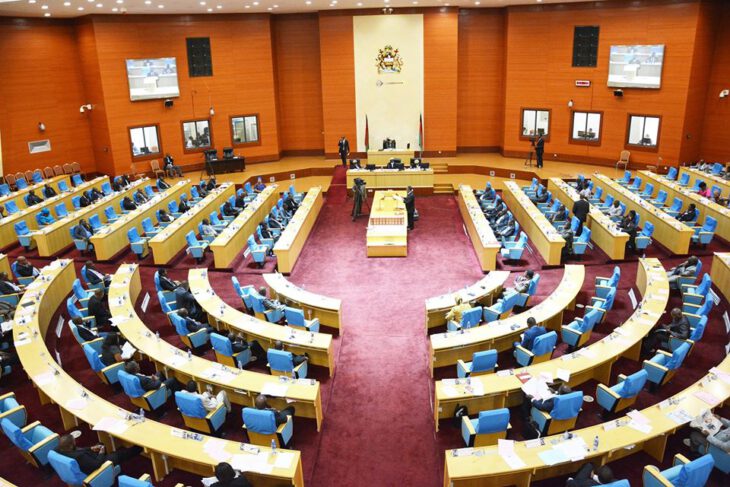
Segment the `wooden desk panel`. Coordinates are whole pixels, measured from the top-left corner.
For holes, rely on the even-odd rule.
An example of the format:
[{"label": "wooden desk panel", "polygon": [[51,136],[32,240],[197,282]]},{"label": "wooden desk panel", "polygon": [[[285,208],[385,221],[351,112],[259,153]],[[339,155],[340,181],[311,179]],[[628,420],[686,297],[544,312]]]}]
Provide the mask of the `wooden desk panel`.
[{"label": "wooden desk panel", "polygon": [[220,269],[229,268],[237,256],[246,248],[248,237],[255,232],[258,225],[276,204],[279,198],[278,186],[274,184],[266,187],[264,191],[258,194],[255,200],[248,204],[244,210],[211,242],[209,247],[213,251],[215,267]]},{"label": "wooden desk panel", "polygon": [[712,279],[713,285],[720,290],[727,300],[730,300],[730,252],[716,252],[713,257],[712,266],[710,274]]},{"label": "wooden desk panel", "polygon": [[385,190],[386,191],[376,191],[373,198],[366,235],[367,257],[407,257],[407,215],[404,200],[407,191]]},{"label": "wooden desk panel", "polygon": [[[99,438],[106,446],[108,451],[113,451],[118,443],[140,445],[151,462],[155,480],[160,481],[171,471],[176,468],[203,476],[211,476],[220,460],[209,455],[206,449],[210,441],[223,442],[223,450],[233,459],[241,453],[240,443],[204,436],[202,441],[187,440],[174,435],[175,428],[149,419],[139,422],[129,417],[130,412],[109,402],[85,388],[58,366],[47,348],[44,340],[54,314],[70,292],[73,281],[76,276],[71,260],[58,260],[42,269],[41,276],[32,283],[21,301],[13,332],[19,358],[23,368],[35,385],[43,404],[53,403],[58,405],[65,430],[76,429],[82,422],[92,427],[107,419],[121,420],[127,429],[120,433],[97,432]],[[300,487],[304,485],[300,453],[296,451],[281,450],[294,455],[288,468],[273,467],[267,473],[253,472],[247,473],[257,485],[273,486],[290,485]],[[271,451],[266,447],[259,447],[262,454],[267,455]],[[26,308],[23,304],[35,300],[38,304]],[[81,396],[86,396],[85,403],[76,404]],[[122,282],[116,282],[116,291]]]},{"label": "wooden desk panel", "polygon": [[72,187],[70,176],[65,174],[48,179],[45,179],[40,183],[30,185],[24,189],[12,192],[6,196],[0,197],[0,205],[5,206],[10,202],[14,201],[19,209],[23,209],[28,208],[24,198],[30,191],[35,191],[38,196],[45,200],[46,199],[42,194],[42,190],[45,184],[48,184],[59,194],[63,193],[59,187],[59,182],[65,181],[70,190]]},{"label": "wooden desk panel", "polygon": [[394,169],[377,169],[370,171],[364,169],[358,170],[347,170],[347,185],[348,189],[353,187],[355,178],[360,178],[365,181],[368,189],[380,189],[403,188],[410,186],[417,188],[432,188],[434,185],[434,173],[433,169],[406,169],[402,171]]},{"label": "wooden desk panel", "polygon": [[496,257],[502,246],[495,236],[484,215],[471,187],[467,185],[460,185],[459,190],[458,203],[460,212],[466,229],[470,237],[476,254],[483,272],[490,271],[496,269]]},{"label": "wooden desk panel", "polygon": [[[533,376],[538,376],[542,372],[549,372],[554,378],[559,368],[570,372],[569,384],[574,387],[592,379],[607,384],[610,379],[612,365],[621,357],[639,361],[641,341],[660,319],[668,301],[669,295],[668,279],[659,259],[642,259],[637,272],[636,285],[643,297],[641,304],[627,320],[611,334],[604,338],[567,356],[516,369],[511,373],[501,373],[478,376],[471,379],[474,389],[469,391],[466,384],[453,384],[453,379],[437,381],[435,387],[435,420],[437,430],[439,420],[452,417],[457,404],[465,404],[473,411],[516,406],[522,402],[524,396],[521,390],[522,382],[515,376],[528,371]],[[486,391],[478,395],[479,390]]]},{"label": "wooden desk panel", "polygon": [[322,187],[314,187],[309,190],[292,218],[282,233],[274,248],[274,252],[277,258],[277,263],[278,271],[285,274],[291,273],[302,249],[317,219],[319,213],[323,204]]},{"label": "wooden desk panel", "polygon": [[235,195],[235,186],[231,183],[223,183],[204,198],[194,205],[185,213],[170,224],[149,241],[149,246],[153,254],[155,264],[160,265],[169,263],[182,249],[186,248],[187,244],[185,236],[190,230],[198,235],[198,225],[204,218],[208,218],[212,211],[219,211],[219,207],[231,196]]},{"label": "wooden desk panel", "polygon": [[286,277],[279,273],[269,273],[263,275],[263,279],[271,292],[270,296],[274,296],[282,303],[303,309],[308,319],[318,318],[321,325],[329,327],[341,329],[341,314],[342,304],[340,299],[333,298],[317,294],[306,290],[290,282]]},{"label": "wooden desk panel", "polygon": [[391,159],[396,158],[401,160],[406,165],[410,164],[410,159],[414,157],[415,151],[411,150],[404,150],[393,149],[389,150],[371,150],[367,151],[367,160],[369,164],[374,164],[378,166],[385,166]]},{"label": "wooden desk panel", "polygon": [[555,228],[530,200],[517,183],[508,180],[504,185],[502,197],[515,218],[520,224],[521,228],[528,236],[534,248],[538,250],[548,265],[560,265],[561,251],[566,242]]},{"label": "wooden desk panel", "polygon": [[693,187],[697,179],[701,180],[707,183],[709,188],[710,188],[714,185],[720,186],[722,192],[722,196],[726,198],[730,196],[730,181],[720,177],[695,169],[688,167],[680,167],[677,180],[685,173],[689,175],[689,180],[688,187]]}]

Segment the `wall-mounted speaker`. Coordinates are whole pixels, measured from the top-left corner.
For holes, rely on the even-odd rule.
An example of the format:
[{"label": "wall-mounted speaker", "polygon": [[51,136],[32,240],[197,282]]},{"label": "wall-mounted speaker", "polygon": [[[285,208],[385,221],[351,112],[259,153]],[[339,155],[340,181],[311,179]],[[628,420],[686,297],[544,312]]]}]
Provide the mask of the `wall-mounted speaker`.
[{"label": "wall-mounted speaker", "polygon": [[164,105],[166,108],[170,108],[173,107],[174,101],[171,99],[165,99],[164,101]]},{"label": "wall-mounted speaker", "polygon": [[613,93],[615,97],[623,97],[623,90],[619,89],[615,90],[614,89]]},{"label": "wall-mounted speaker", "polygon": [[189,77],[204,77],[213,75],[212,66],[212,60],[210,44],[210,40],[207,36],[203,38],[186,38],[189,73]]},{"label": "wall-mounted speaker", "polygon": [[574,26],[574,33],[573,56],[572,67],[597,67],[597,62],[598,48],[599,30],[599,26]]}]

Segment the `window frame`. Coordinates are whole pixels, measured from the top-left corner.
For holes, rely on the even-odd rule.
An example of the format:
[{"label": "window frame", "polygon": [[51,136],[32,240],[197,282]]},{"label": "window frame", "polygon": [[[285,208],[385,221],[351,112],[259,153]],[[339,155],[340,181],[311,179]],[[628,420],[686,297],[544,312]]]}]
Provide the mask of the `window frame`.
[{"label": "window frame", "polygon": [[[260,117],[259,113],[248,113],[250,114],[233,115],[229,117],[229,121],[230,137],[232,147],[243,147],[260,146],[262,143],[262,138]],[[240,118],[246,118],[249,117],[256,117],[258,139],[253,142],[235,142],[234,135],[233,119]]]},{"label": "window frame", "polygon": [[[541,111],[548,112],[548,131],[543,140],[549,143],[551,135],[552,109],[548,108],[521,107],[520,112],[519,132],[520,134],[519,139],[525,141],[529,141],[534,138],[536,140],[538,134],[536,133],[532,136],[523,134],[522,131],[524,120],[524,111],[533,111],[537,112]],[[537,115],[535,118],[537,124]],[[535,131],[537,128],[535,125]]]},{"label": "window frame", "polygon": [[[627,124],[625,142],[625,149],[638,150],[648,152],[658,152],[661,133],[662,119],[660,115],[645,114],[629,113],[627,116]],[[632,117],[653,118],[658,118],[658,124],[656,138],[656,142],[654,145],[650,146],[639,144],[632,144],[629,142]]]},{"label": "window frame", "polygon": [[[214,140],[212,132],[212,122],[210,118],[201,118],[199,119],[194,119],[182,120],[180,124],[182,136],[183,151],[185,154],[198,153],[214,148]],[[205,147],[193,148],[187,148],[186,143],[186,137],[184,125],[187,123],[194,123],[203,122],[208,121],[208,125],[210,142],[209,146]]]},{"label": "window frame", "polygon": [[[159,123],[150,123],[146,124],[140,124],[127,127],[127,131],[129,140],[129,150],[133,161],[140,161],[158,158],[164,155],[161,132]],[[148,127],[155,127],[158,141],[158,152],[146,154],[135,155],[132,150],[133,138],[132,140],[131,130],[136,129],[143,129]]]},{"label": "window frame", "polygon": [[[571,110],[571,116],[570,130],[568,135],[569,139],[568,138],[569,144],[598,146],[602,145],[604,113],[602,110]],[[578,113],[583,113],[587,115],[596,114],[600,116],[600,119],[598,136],[595,140],[579,139],[573,137],[574,130],[575,116]],[[587,121],[588,117],[586,117],[586,125]]]}]

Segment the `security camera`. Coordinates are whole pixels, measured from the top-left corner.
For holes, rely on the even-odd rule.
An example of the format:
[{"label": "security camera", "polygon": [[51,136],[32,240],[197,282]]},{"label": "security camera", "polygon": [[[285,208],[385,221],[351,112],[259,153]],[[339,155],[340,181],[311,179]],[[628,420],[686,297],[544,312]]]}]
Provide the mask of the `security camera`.
[{"label": "security camera", "polygon": [[720,92],[719,96],[721,99],[730,96],[730,90],[726,89],[725,89]]},{"label": "security camera", "polygon": [[91,104],[83,104],[85,105],[81,105],[79,109],[80,113],[86,113],[84,112],[89,111],[93,110],[93,105]]}]

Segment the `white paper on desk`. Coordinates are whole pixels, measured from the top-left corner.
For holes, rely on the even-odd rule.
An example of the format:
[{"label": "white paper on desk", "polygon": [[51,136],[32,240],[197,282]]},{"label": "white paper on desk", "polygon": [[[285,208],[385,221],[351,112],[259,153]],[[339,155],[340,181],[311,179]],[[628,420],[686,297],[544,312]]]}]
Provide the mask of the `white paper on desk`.
[{"label": "white paper on desk", "polygon": [[637,308],[638,304],[638,302],[635,293],[633,289],[631,289],[628,291],[628,295],[632,304],[632,308],[635,309]]},{"label": "white paper on desk", "polygon": [[648,424],[651,422],[650,421],[644,414],[637,410],[632,410],[627,413],[627,416],[637,423],[644,424]]},{"label": "white paper on desk", "polygon": [[103,417],[92,429],[96,431],[102,431],[117,435],[121,434],[129,428],[128,424],[123,420],[111,417]]},{"label": "white paper on desk", "polygon": [[500,377],[503,377],[513,375],[512,370],[510,369],[504,369],[506,370],[501,370],[496,372],[496,375]]},{"label": "white paper on desk", "polygon": [[149,292],[146,292],[142,302],[141,307],[142,312],[146,312],[150,300],[150,296]]},{"label": "white paper on desk", "polygon": [[645,423],[638,423],[637,421],[633,420],[628,423],[629,427],[645,434],[647,434],[651,432],[652,428],[651,424]]},{"label": "white paper on desk", "polygon": [[472,380],[471,383],[471,394],[477,396],[482,396],[485,394],[484,389],[483,383],[479,380]]},{"label": "white paper on desk", "polygon": [[117,327],[121,324],[129,320],[129,317],[125,316],[114,316],[110,319],[111,325]]},{"label": "white paper on desk", "polygon": [[84,409],[88,406],[88,401],[84,398],[74,398],[66,403],[66,407],[72,409],[79,410]]},{"label": "white paper on desk", "polygon": [[552,383],[553,381],[553,376],[551,372],[540,372],[539,376],[540,380],[544,381],[546,383]]},{"label": "white paper on desk", "polygon": [[590,347],[582,348],[579,352],[580,355],[589,359],[595,359],[597,356],[596,352],[591,349]]},{"label": "white paper on desk", "polygon": [[556,378],[561,380],[565,382],[569,382],[570,376],[571,375],[570,371],[564,369],[558,368],[556,372]]},{"label": "white paper on desk", "polygon": [[678,409],[668,413],[667,412],[667,417],[673,421],[678,424],[683,424],[691,422],[695,418],[683,409]]},{"label": "white paper on desk", "polygon": [[729,385],[730,385],[730,374],[729,374],[725,372],[721,371],[715,367],[714,367],[710,369],[710,372],[715,374],[721,381]]},{"label": "white paper on desk", "polygon": [[514,440],[498,439],[498,453],[503,456],[506,455],[514,454]]},{"label": "white paper on desk", "polygon": [[288,384],[283,383],[267,382],[263,387],[261,393],[268,396],[277,397],[285,397],[288,389]]},{"label": "white paper on desk", "polygon": [[262,453],[254,455],[252,454],[237,454],[232,456],[230,463],[233,468],[242,472],[249,471],[267,474],[273,470],[273,465],[268,463],[268,454]]},{"label": "white paper on desk", "polygon": [[713,407],[721,402],[716,396],[706,391],[698,391],[694,393],[694,396],[700,399],[709,405]]},{"label": "white paper on desk", "polygon": [[526,382],[521,387],[524,393],[529,395],[536,399],[542,399],[540,400],[548,399],[554,396],[554,395],[549,389],[546,383],[538,378],[532,377]]},{"label": "white paper on desk", "polygon": [[124,360],[126,360],[130,358],[135,354],[136,350],[136,348],[132,346],[129,342],[125,342],[123,346],[121,351],[122,351],[121,355]]},{"label": "white paper on desk", "polygon": [[32,343],[32,339],[28,336],[26,336],[22,338],[14,341],[14,344],[16,348],[19,346],[23,346]]},{"label": "white paper on desk", "polygon": [[33,377],[33,381],[37,386],[41,387],[49,384],[54,381],[54,373],[49,371],[38,375]]},{"label": "white paper on desk", "polygon": [[525,462],[518,456],[514,452],[510,454],[502,454],[501,456],[504,461],[513,469],[517,469],[522,468],[526,466]]},{"label": "white paper on desk", "polygon": [[4,322],[0,324],[0,330],[2,333],[6,333],[11,331],[13,326],[13,322],[14,321],[10,320]]},{"label": "white paper on desk", "polygon": [[569,459],[561,450],[553,449],[549,449],[551,450],[544,451],[538,454],[538,455],[546,465],[551,466],[563,462],[569,461]]},{"label": "white paper on desk", "polygon": [[586,452],[586,445],[583,439],[578,437],[571,440],[563,442],[553,448],[559,450],[572,461],[577,461],[581,460],[585,458]]},{"label": "white paper on desk", "polygon": [[279,451],[276,455],[274,465],[276,468],[289,469],[294,459],[294,453],[289,452],[285,452]]},{"label": "white paper on desk", "polygon": [[459,395],[459,393],[455,387],[451,386],[443,386],[442,388],[442,392],[448,397],[454,397]]}]

